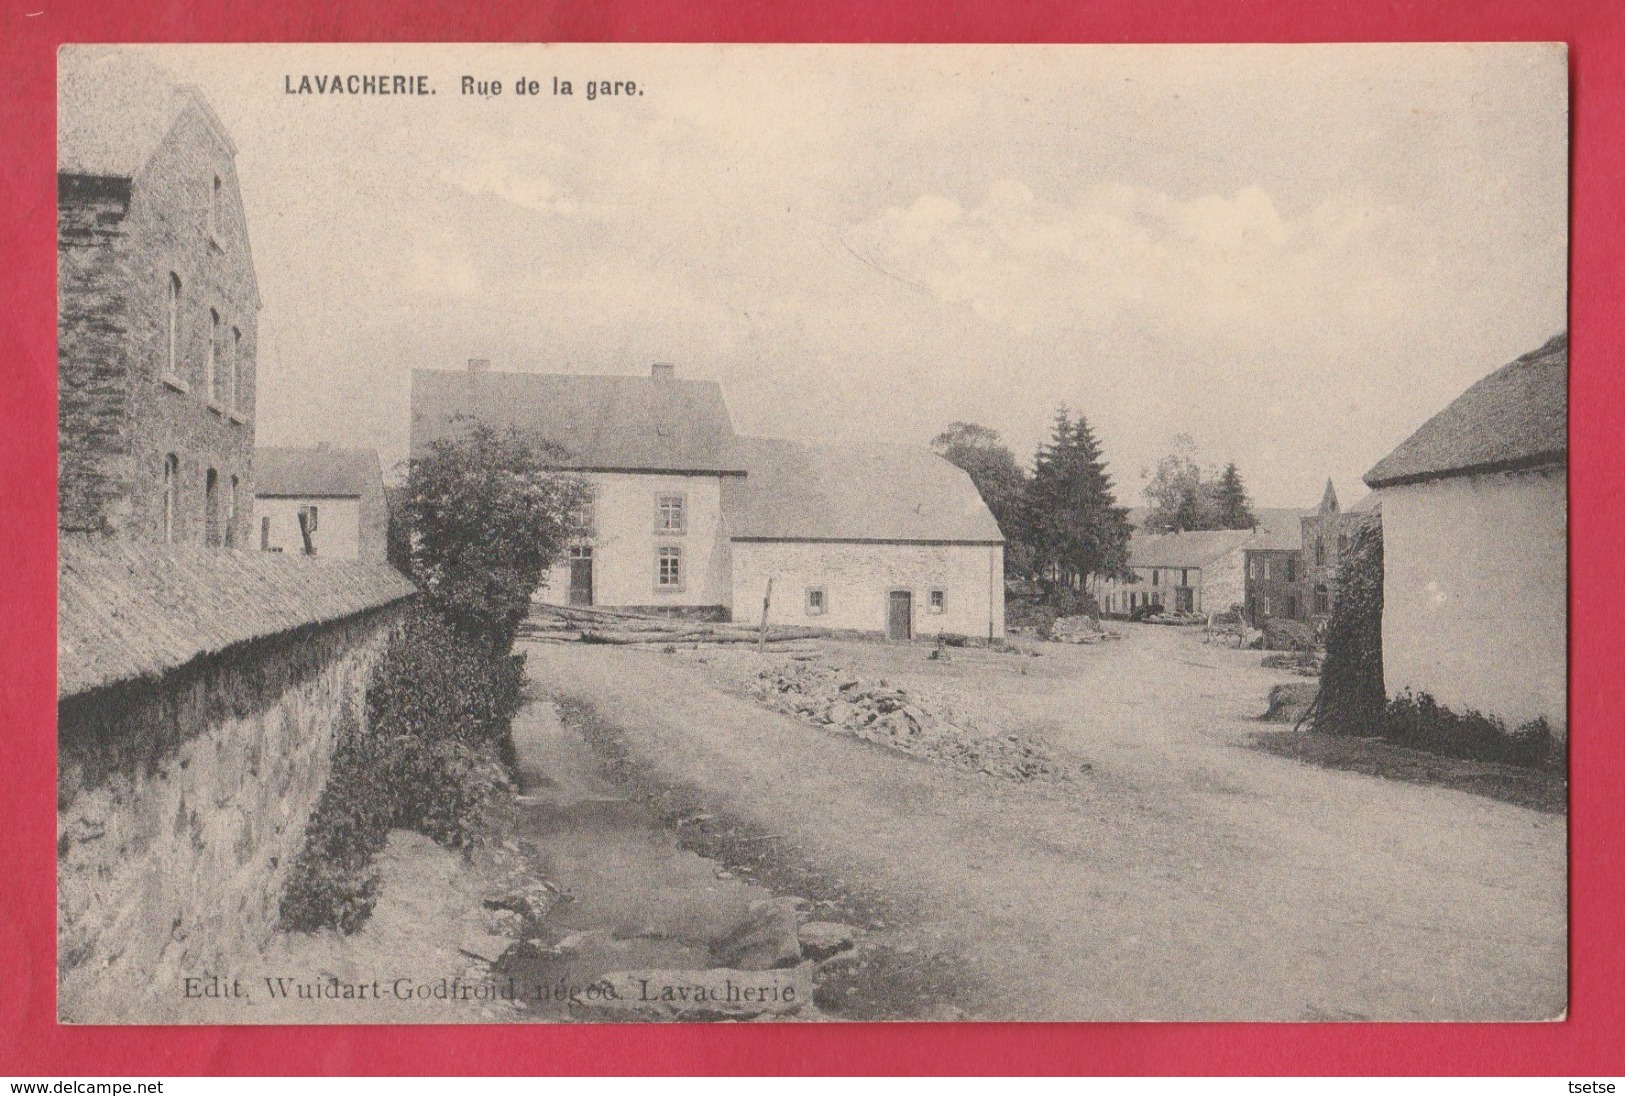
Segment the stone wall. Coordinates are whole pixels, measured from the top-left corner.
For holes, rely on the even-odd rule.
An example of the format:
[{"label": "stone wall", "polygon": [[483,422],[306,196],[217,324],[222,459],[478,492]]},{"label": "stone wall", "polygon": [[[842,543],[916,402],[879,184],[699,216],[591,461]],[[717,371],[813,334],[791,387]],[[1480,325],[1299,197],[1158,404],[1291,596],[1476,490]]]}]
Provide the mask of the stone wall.
[{"label": "stone wall", "polygon": [[365,718],[365,685],[400,613],[392,608],[244,645],[147,684],[121,685],[66,700],[59,706],[58,1013],[63,1022],[159,1022],[185,998],[186,978],[233,973],[255,956],[273,931],[286,872],[302,846],[304,825],[326,781],[334,742],[343,729]]},{"label": "stone wall", "polygon": [[75,531],[115,531],[129,520],[129,364],[127,356],[127,304],[118,259],[129,200],[128,180],[64,177],[59,180],[58,267],[59,346],[59,527]]}]

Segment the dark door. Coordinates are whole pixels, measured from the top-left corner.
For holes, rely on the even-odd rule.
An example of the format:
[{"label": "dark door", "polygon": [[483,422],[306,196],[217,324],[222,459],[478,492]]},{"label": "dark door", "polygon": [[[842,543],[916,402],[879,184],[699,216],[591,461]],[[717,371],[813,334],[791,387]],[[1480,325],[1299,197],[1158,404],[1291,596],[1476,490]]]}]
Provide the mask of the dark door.
[{"label": "dark door", "polygon": [[910,591],[890,591],[889,596],[887,630],[888,638],[894,640],[908,640],[912,638],[912,596]]},{"label": "dark door", "polygon": [[574,605],[591,606],[593,601],[592,558],[589,549],[572,553],[570,560],[570,575],[569,604]]}]

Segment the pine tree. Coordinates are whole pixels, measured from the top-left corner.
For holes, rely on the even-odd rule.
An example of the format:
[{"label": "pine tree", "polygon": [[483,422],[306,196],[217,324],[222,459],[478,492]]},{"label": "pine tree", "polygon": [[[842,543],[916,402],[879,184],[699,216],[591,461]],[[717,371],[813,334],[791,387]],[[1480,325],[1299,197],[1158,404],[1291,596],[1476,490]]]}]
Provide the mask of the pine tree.
[{"label": "pine tree", "polygon": [[1040,571],[1051,571],[1068,587],[1077,585],[1094,575],[1118,574],[1127,567],[1129,532],[1126,509],[1118,506],[1097,439],[1081,413],[1074,422],[1064,406],[1057,413],[1050,440],[1039,447],[1028,491],[1026,523]]},{"label": "pine tree", "polygon": [[1230,461],[1221,475],[1211,486],[1216,527],[1226,529],[1251,529],[1257,524],[1257,519],[1252,510],[1248,496],[1237,465]]}]

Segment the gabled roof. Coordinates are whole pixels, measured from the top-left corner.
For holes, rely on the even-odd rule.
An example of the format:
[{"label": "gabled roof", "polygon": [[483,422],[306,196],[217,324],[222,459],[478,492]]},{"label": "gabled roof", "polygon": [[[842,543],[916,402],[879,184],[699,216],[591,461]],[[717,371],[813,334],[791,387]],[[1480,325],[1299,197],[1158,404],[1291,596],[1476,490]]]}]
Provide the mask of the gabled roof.
[{"label": "gabled roof", "polygon": [[[1210,530],[1204,532],[1237,532],[1256,535],[1259,541],[1253,547],[1270,548],[1296,548],[1301,546],[1300,518],[1315,511],[1296,508],[1268,507],[1253,507],[1253,514],[1258,524],[1252,530]],[[1140,507],[1129,510],[1128,523],[1137,531],[1142,529],[1150,513],[1150,508]],[[1148,536],[1194,535],[1193,534],[1142,534]]]},{"label": "gabled roof", "polygon": [[58,699],[121,682],[157,678],[196,659],[242,643],[360,614],[414,595],[417,589],[389,565],[227,549],[138,543],[94,535],[63,534],[58,541]]},{"label": "gabled roof", "polygon": [[375,449],[301,448],[266,447],[255,449],[253,456],[253,474],[254,492],[258,497],[355,497],[382,492],[382,477],[379,457]]},{"label": "gabled roof", "polygon": [[1387,487],[1445,477],[1546,466],[1566,462],[1568,345],[1566,332],[1483,378],[1426,423],[1363,477],[1371,488]]},{"label": "gabled roof", "polygon": [[747,475],[724,481],[724,515],[732,540],[820,540],[880,542],[1001,544],[1005,538],[967,473],[927,449],[893,445],[840,446],[744,436],[737,441]]},{"label": "gabled roof", "polygon": [[530,431],[562,447],[568,455],[562,463],[575,468],[620,471],[742,473],[729,412],[716,382],[642,376],[569,375],[535,373],[413,370],[411,454],[418,457],[430,441],[453,435],[463,427],[453,420],[459,415],[471,416],[497,428],[512,426]]},{"label": "gabled roof", "polygon": [[79,47],[61,52],[57,108],[58,172],[64,174],[127,178],[138,176],[187,108],[198,110],[232,155],[236,152],[229,135],[197,87],[176,84],[165,70],[134,55]]},{"label": "gabled roof", "polygon": [[1258,539],[1253,530],[1208,530],[1165,534],[1135,534],[1130,538],[1129,561],[1131,567],[1165,567],[1194,568],[1206,566],[1244,547],[1271,547],[1275,545],[1254,543]]}]

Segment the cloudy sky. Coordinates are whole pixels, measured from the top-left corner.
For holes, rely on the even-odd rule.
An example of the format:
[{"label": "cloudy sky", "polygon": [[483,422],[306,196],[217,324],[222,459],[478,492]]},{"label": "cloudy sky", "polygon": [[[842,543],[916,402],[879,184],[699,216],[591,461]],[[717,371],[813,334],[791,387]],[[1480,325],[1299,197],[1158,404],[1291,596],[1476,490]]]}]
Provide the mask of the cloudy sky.
[{"label": "cloudy sky", "polygon": [[[141,52],[203,89],[232,134],[262,294],[259,437],[264,444],[375,444],[389,463],[405,455],[409,370],[486,357],[499,369],[641,374],[655,360],[722,383],[740,431],[812,439],[876,439],[922,444],[955,419],[987,424],[1028,459],[1059,403],[1085,412],[1098,431],[1125,503],[1140,503],[1141,473],[1187,433],[1208,462],[1238,461],[1261,505],[1313,505],[1327,475],[1352,502],[1361,473],[1472,381],[1566,327],[1566,58],[1558,46],[1339,47],[154,47]],[[287,96],[283,77],[338,71],[426,73],[437,94],[422,99]],[[514,96],[518,76],[573,81],[575,98]],[[585,80],[636,80],[643,95],[585,100]],[[504,82],[499,98],[459,95],[462,75]]]}]

